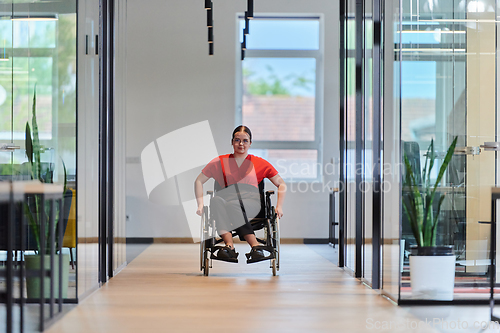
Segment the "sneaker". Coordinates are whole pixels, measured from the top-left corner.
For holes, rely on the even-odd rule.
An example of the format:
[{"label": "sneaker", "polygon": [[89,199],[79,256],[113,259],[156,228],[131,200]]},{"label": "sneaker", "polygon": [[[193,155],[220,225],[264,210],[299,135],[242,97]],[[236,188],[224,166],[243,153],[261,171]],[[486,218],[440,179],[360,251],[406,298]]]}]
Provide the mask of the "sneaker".
[{"label": "sneaker", "polygon": [[259,259],[264,257],[265,256],[263,250],[261,249],[257,249],[256,247],[252,247],[252,248],[249,254],[250,255],[252,259]]},{"label": "sneaker", "polygon": [[237,254],[234,248],[232,250],[229,246],[225,246],[220,248],[217,253],[217,257],[221,259],[233,259],[238,257],[238,252]]}]

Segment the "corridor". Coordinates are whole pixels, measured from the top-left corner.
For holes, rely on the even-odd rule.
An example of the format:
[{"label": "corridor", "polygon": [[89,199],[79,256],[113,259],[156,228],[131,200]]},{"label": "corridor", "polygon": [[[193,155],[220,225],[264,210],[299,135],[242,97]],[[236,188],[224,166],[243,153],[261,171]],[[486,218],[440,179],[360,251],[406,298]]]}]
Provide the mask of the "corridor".
[{"label": "corridor", "polygon": [[[50,328],[48,333],[65,332],[239,332],[390,332],[451,332],[456,330],[432,326],[433,317],[443,318],[450,323],[469,319],[468,328],[459,332],[480,332],[472,327],[474,321],[488,320],[488,307],[398,307],[360,283],[333,263],[334,250],[326,245],[282,245],[282,266],[277,277],[273,277],[268,262],[247,265],[243,259],[248,246],[244,244],[235,244],[241,262],[237,265],[214,261],[209,277],[202,276],[199,270],[199,247],[195,244],[155,244],[148,247],[121,272]],[[411,330],[411,326],[427,319],[431,323]],[[381,329],[386,325],[392,325],[392,329]]]}]

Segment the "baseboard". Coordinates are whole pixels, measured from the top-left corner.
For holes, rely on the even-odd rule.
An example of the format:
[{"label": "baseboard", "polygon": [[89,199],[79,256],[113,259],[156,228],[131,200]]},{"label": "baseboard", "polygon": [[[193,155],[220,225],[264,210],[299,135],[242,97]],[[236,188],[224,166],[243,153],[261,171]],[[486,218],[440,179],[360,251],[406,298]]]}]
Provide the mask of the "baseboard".
[{"label": "baseboard", "polygon": [[126,240],[126,244],[153,244],[154,240],[154,238],[152,237],[127,237]]},{"label": "baseboard", "polygon": [[193,239],[189,237],[170,237],[172,238],[164,237],[127,237],[126,242],[128,244],[164,244],[183,243],[193,244]]},{"label": "baseboard", "polygon": [[159,238],[154,238],[154,239],[153,243],[158,244],[164,244],[183,243],[188,243],[193,244],[194,242],[192,238],[190,237],[184,237],[166,238],[161,237]]},{"label": "baseboard", "polygon": [[79,237],[77,241],[78,243],[76,244],[97,244],[99,242],[99,238],[97,237]]},{"label": "baseboard", "polygon": [[[175,237],[171,238],[165,237],[159,237],[155,238],[151,237],[127,237],[126,244],[187,244],[193,244],[193,239],[188,237]],[[327,238],[281,238],[280,241],[281,244],[328,244],[329,242]],[[235,237],[234,242],[237,243],[241,242]]]},{"label": "baseboard", "polygon": [[303,243],[306,244],[329,244],[329,239],[327,238],[304,238]]}]

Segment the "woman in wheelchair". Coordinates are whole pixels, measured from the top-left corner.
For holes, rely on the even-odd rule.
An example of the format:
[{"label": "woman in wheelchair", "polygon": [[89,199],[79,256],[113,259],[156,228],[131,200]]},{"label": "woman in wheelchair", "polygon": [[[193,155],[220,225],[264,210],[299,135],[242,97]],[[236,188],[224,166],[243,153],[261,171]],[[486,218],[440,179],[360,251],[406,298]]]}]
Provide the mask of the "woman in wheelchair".
[{"label": "woman in wheelchair", "polygon": [[220,188],[212,198],[210,204],[211,213],[215,220],[217,230],[225,245],[217,248],[217,259],[236,263],[238,254],[234,249],[232,231],[236,232],[240,238],[246,240],[252,248],[246,257],[254,262],[265,257],[262,250],[258,248],[260,244],[249,221],[261,211],[261,199],[258,185],[267,177],[278,189],[278,196],[275,211],[277,217],[281,218],[284,214],[282,209],[286,188],[285,183],[276,170],[268,161],[248,153],[252,140],[252,134],[248,127],[240,125],[233,132],[231,143],[233,147],[233,153],[217,157],[207,164],[195,181],[195,193],[198,205],[197,214],[201,216],[204,210],[203,193],[203,184],[212,177],[216,181],[216,187]]}]

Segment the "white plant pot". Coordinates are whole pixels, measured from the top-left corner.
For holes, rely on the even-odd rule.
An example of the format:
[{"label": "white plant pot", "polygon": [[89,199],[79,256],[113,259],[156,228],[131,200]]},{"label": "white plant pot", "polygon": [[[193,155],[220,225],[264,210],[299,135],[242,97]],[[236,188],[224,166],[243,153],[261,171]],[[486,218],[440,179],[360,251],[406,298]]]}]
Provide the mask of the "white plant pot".
[{"label": "white plant pot", "polygon": [[413,299],[449,301],[453,300],[455,276],[455,255],[410,255],[410,270],[412,297]]}]

